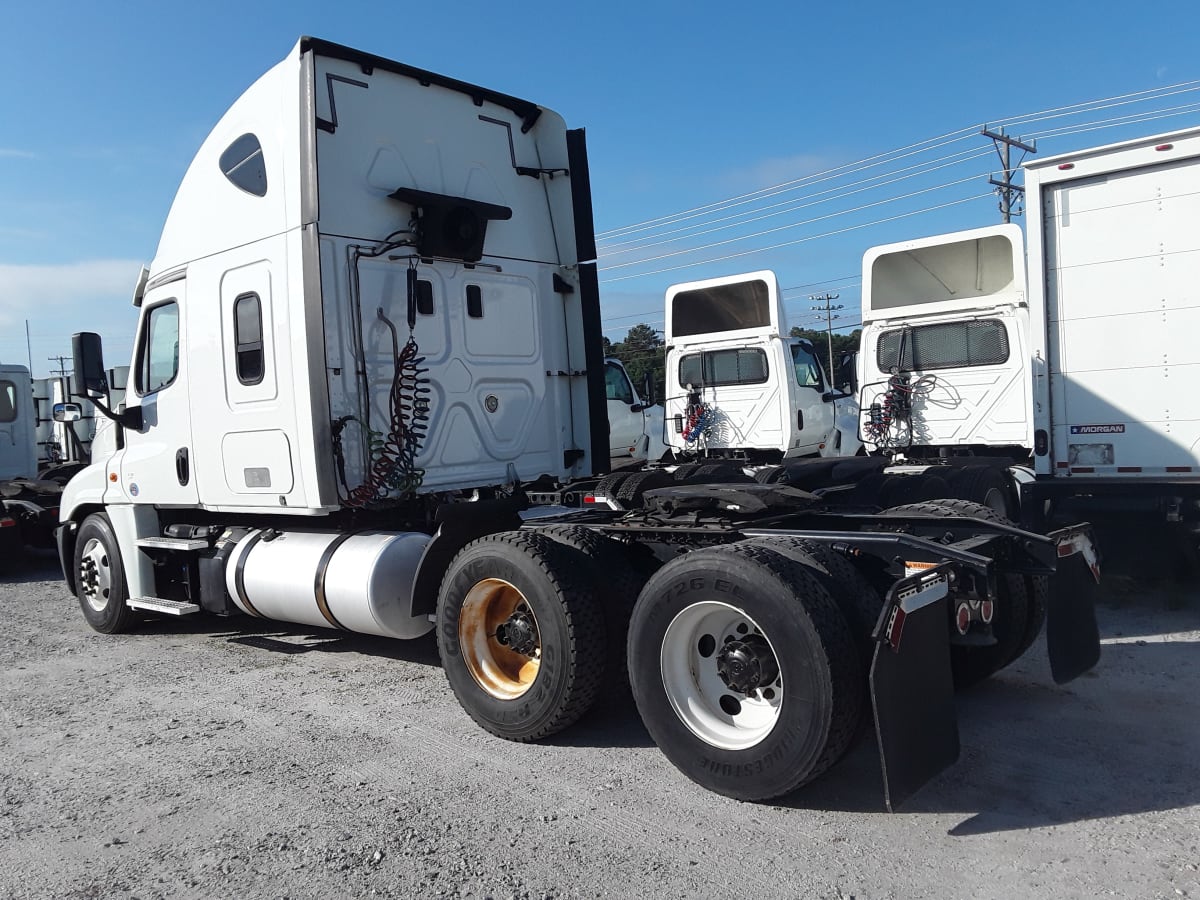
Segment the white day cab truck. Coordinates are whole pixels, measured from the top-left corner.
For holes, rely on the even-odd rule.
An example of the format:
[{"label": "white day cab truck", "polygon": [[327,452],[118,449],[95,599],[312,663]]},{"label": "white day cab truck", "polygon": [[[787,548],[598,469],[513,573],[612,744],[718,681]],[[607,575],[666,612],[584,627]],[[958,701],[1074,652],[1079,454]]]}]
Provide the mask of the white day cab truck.
[{"label": "white day cab truck", "polygon": [[64,572],[90,626],[107,634],[133,629],[144,614],[246,616],[408,640],[435,631],[449,688],[467,713],[488,732],[515,741],[537,741],[576,722],[601,693],[628,684],[648,732],[680,771],[711,790],[747,800],[779,796],[822,774],[846,752],[864,719],[873,719],[882,755],[886,801],[893,807],[958,756],[952,677],[983,678],[1027,649],[1045,616],[1053,675],[1064,682],[1095,665],[1099,646],[1089,588],[1095,563],[1087,527],[1028,534],[974,506],[870,509],[842,502],[846,490],[686,478],[630,497],[628,510],[592,509],[523,520],[535,486],[603,476],[611,454],[585,138],[553,112],[515,97],[308,37],[251,87],[214,127],[183,178],[151,265],[134,292],[140,315],[125,402],[115,409],[101,399],[107,387],[98,335],[75,335],[77,381],[118,426],[97,432],[91,464],[64,490],[58,541]]},{"label": "white day cab truck", "polygon": [[864,257],[862,350],[859,365],[862,440],[872,451],[890,454],[920,478],[939,477],[973,492],[974,498],[1037,531],[1072,516],[1147,516],[1169,524],[1193,549],[1200,524],[1200,400],[1193,389],[1200,376],[1200,234],[1194,226],[1200,213],[1200,129],[1191,129],[1047,158],[1026,164],[1027,253],[1017,226],[997,226],[872,248]]},{"label": "white day cab truck", "polygon": [[668,438],[676,460],[695,462],[734,460],[753,466],[819,455],[828,457],[855,455],[857,419],[840,416],[836,403],[844,396],[833,390],[810,341],[789,336],[786,315],[777,279],[771,270],[674,285],[666,293],[666,357]]}]

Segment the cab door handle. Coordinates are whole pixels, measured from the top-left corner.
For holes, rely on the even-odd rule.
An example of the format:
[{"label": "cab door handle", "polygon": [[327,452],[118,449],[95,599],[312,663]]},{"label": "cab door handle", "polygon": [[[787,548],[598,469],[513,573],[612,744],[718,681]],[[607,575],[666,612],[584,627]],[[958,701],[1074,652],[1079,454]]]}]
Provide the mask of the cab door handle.
[{"label": "cab door handle", "polygon": [[185,486],[189,483],[190,477],[189,456],[187,448],[180,448],[176,454],[175,464],[178,481],[181,486]]}]

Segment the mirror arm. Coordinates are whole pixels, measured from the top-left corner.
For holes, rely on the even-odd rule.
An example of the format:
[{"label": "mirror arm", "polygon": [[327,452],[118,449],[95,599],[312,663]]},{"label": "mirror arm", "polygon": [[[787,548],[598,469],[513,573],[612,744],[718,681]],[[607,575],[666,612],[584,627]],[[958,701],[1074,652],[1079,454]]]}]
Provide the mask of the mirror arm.
[{"label": "mirror arm", "polygon": [[143,423],[142,410],[140,406],[127,409],[122,412],[115,412],[98,399],[89,397],[90,402],[107,418],[126,428],[141,430]]}]

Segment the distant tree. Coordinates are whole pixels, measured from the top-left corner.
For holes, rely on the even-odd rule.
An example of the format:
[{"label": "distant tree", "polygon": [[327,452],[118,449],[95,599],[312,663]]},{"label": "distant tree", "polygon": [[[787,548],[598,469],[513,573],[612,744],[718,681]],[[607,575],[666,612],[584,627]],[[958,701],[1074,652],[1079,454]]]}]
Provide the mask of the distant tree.
[{"label": "distant tree", "polygon": [[664,397],[665,381],[665,348],[664,343],[658,332],[650,325],[642,323],[630,328],[623,342],[608,344],[607,355],[614,356],[621,360],[639,393],[643,394],[645,379],[649,373],[654,385],[655,399],[660,400]]},{"label": "distant tree", "polygon": [[[791,327],[790,336],[804,338],[810,340],[813,344],[823,368],[828,368],[828,349],[826,332],[818,330],[804,329],[797,327]],[[854,352],[859,349],[861,338],[861,330],[856,330],[848,334],[842,334],[834,333],[832,337],[833,354],[835,365],[843,353]]]}]

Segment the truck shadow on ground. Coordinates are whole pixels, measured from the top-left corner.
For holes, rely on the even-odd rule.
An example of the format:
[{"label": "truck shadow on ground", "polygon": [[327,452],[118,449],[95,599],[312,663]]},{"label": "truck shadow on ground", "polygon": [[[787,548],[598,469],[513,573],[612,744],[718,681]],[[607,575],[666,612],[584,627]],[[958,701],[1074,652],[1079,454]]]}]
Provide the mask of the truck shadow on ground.
[{"label": "truck shadow on ground", "polygon": [[179,618],[156,617],[148,619],[138,627],[139,633],[150,635],[206,635],[212,638],[268,652],[289,655],[312,653],[342,653],[359,654],[435,667],[441,667],[435,637],[432,632],[420,638],[409,640],[400,640],[255,619],[248,616],[225,618],[201,613]]},{"label": "truck shadow on ground", "polygon": [[[962,751],[959,761],[901,806],[902,813],[963,813],[967,817],[948,832],[961,837],[1184,808],[1200,803],[1200,723],[1195,715],[1194,697],[1200,686],[1200,643],[1180,641],[1108,644],[1099,671],[1065,687],[1005,674],[959,696],[958,707]],[[794,808],[862,812],[883,811],[882,777],[873,732],[824,778],[778,804]]]}]

